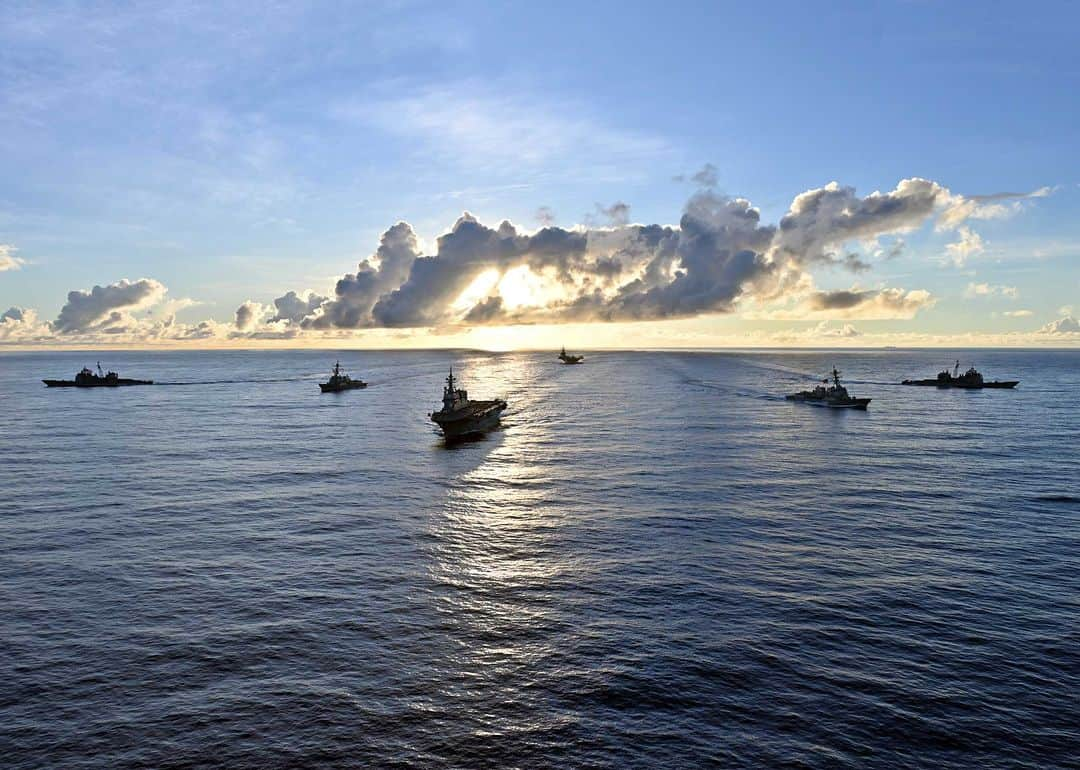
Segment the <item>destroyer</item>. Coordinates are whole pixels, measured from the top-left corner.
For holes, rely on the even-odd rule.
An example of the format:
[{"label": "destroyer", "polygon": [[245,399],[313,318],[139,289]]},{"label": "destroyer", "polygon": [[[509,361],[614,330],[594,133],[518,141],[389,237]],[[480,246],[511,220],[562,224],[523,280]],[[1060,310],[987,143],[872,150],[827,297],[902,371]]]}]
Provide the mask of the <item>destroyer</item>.
[{"label": "destroyer", "polygon": [[901,384],[917,386],[933,386],[941,388],[980,389],[987,388],[1005,388],[1010,389],[1015,387],[1020,381],[1000,381],[986,382],[983,377],[974,367],[970,367],[963,375],[959,375],[959,360],[957,360],[953,372],[946,370],[939,373],[935,379],[909,380],[903,380]]},{"label": "destroyer", "polygon": [[803,402],[833,408],[866,409],[871,400],[870,398],[857,398],[851,397],[845,387],[840,384],[839,373],[835,367],[832,371],[832,385],[827,377],[821,384],[809,391],[803,391],[785,396],[787,400]]},{"label": "destroyer", "polygon": [[96,373],[88,367],[84,367],[80,372],[76,374],[74,380],[54,380],[46,379],[42,381],[49,387],[110,387],[144,385],[153,385],[153,380],[144,380],[120,378],[116,372],[111,371],[104,373],[98,361]]},{"label": "destroyer", "polygon": [[361,380],[354,380],[347,375],[341,373],[340,367],[340,363],[336,362],[329,380],[325,383],[318,383],[322,393],[333,392],[338,392],[353,389],[364,388],[368,385]]},{"label": "destroyer", "polygon": [[568,355],[564,347],[563,347],[558,357],[564,364],[579,364],[584,360],[584,356]]},{"label": "destroyer", "polygon": [[456,389],[452,366],[444,388],[442,409],[430,415],[431,420],[440,426],[445,438],[449,441],[472,435],[481,434],[497,425],[501,414],[507,407],[507,402],[501,399],[478,401],[469,400],[466,389]]}]

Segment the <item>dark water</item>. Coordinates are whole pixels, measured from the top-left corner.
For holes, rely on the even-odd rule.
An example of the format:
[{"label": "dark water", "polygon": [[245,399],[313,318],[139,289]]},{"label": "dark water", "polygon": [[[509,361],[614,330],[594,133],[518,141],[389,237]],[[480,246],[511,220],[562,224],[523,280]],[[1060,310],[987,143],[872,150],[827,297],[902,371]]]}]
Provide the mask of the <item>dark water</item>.
[{"label": "dark water", "polygon": [[[347,370],[372,382],[368,390],[321,396],[315,384],[336,358],[333,352],[0,355],[0,762],[6,767],[646,767],[677,766],[931,767],[1054,767],[1076,763],[1080,745],[1080,354],[1044,352],[885,352],[861,353],[592,353],[583,367],[561,367],[548,354],[340,353]],[[446,450],[427,421],[451,358],[474,397],[505,395],[512,403],[501,430],[478,442]],[[1017,391],[942,392],[891,385],[908,376],[931,376],[958,355],[993,377],[1023,380]],[[784,402],[780,394],[812,383],[836,362],[856,394],[874,397],[869,412],[837,412]],[[46,390],[39,378],[65,376],[98,359],[127,375],[170,384],[117,390]]]}]

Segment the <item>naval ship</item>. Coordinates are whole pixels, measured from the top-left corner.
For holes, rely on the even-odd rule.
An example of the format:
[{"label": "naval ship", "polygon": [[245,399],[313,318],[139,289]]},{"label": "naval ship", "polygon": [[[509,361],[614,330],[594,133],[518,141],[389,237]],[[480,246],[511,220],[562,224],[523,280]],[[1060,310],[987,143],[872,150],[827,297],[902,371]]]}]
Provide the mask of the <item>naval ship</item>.
[{"label": "naval ship", "polygon": [[567,354],[565,347],[563,347],[558,357],[564,364],[580,364],[583,360],[584,356],[570,355]]},{"label": "naval ship", "polygon": [[450,441],[467,436],[481,434],[497,425],[501,414],[507,407],[507,402],[501,399],[478,401],[469,400],[466,389],[455,389],[455,381],[451,366],[442,398],[443,408],[429,416],[440,427],[446,439]]},{"label": "naval ship", "polygon": [[832,386],[828,378],[824,379],[821,385],[816,386],[813,390],[787,395],[786,400],[810,403],[831,408],[866,409],[871,400],[870,398],[855,398],[849,395],[845,387],[841,385],[837,368],[832,369]]},{"label": "naval ship", "polygon": [[153,380],[144,380],[120,378],[116,372],[111,371],[107,373],[103,372],[99,361],[96,373],[88,367],[84,367],[81,371],[76,374],[74,380],[54,380],[48,379],[42,380],[47,387],[109,387],[143,385],[153,385]]},{"label": "naval ship", "polygon": [[340,362],[336,362],[329,380],[325,383],[318,383],[322,393],[333,392],[339,392],[352,389],[365,388],[368,384],[360,380],[354,380],[347,375],[341,373],[340,366]]},{"label": "naval ship", "polygon": [[933,386],[941,388],[981,389],[986,388],[1005,388],[1010,389],[1015,387],[1020,381],[1000,381],[986,382],[983,377],[974,367],[970,367],[963,375],[959,374],[959,360],[957,360],[953,371],[944,370],[933,379],[911,380],[903,380],[901,384],[917,386]]}]

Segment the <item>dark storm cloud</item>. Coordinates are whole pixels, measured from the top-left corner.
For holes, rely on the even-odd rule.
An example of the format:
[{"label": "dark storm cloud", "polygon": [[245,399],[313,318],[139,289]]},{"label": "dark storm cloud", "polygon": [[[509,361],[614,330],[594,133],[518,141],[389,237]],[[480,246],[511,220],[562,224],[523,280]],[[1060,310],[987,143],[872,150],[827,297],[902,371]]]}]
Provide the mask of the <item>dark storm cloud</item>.
[{"label": "dark storm cloud", "polygon": [[165,295],[165,288],[159,281],[144,278],[133,282],[125,279],[105,286],[96,285],[89,291],[76,290],[69,292],[67,299],[52,327],[57,333],[65,334],[76,333],[99,327],[113,329],[124,319],[117,311],[135,309],[158,302]]}]

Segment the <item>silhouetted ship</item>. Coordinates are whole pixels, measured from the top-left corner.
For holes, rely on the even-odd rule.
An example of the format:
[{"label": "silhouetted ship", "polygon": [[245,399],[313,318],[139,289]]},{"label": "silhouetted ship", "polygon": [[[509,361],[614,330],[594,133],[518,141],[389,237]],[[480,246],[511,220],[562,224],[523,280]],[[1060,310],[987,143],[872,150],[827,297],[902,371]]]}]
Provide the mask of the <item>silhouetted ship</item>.
[{"label": "silhouetted ship", "polygon": [[80,372],[76,374],[74,380],[54,380],[46,379],[42,381],[49,387],[110,387],[144,385],[153,385],[153,380],[144,380],[120,378],[116,372],[103,373],[99,362],[96,373],[88,367],[84,367]]},{"label": "silhouetted ship", "polygon": [[785,396],[787,400],[810,403],[831,408],[866,409],[871,400],[870,398],[857,398],[851,397],[845,387],[840,384],[838,371],[834,368],[832,372],[832,385],[827,377],[821,384],[809,391],[803,391]]},{"label": "silhouetted ship", "polygon": [[367,384],[361,380],[355,380],[346,375],[341,373],[340,367],[340,363],[336,362],[329,380],[325,383],[320,383],[319,386],[322,393],[333,392],[338,392],[353,389],[365,388]]},{"label": "silhouetted ship", "polygon": [[979,372],[973,367],[969,368],[963,375],[959,375],[959,361],[957,360],[953,373],[947,370],[940,372],[935,379],[909,380],[903,380],[901,384],[917,386],[933,386],[941,388],[980,389],[987,388],[1014,388],[1020,381],[999,381],[987,382]]},{"label": "silhouetted ship", "polygon": [[471,401],[468,397],[467,391],[463,389],[456,389],[452,366],[444,388],[442,409],[430,415],[432,421],[438,424],[447,440],[452,440],[485,432],[498,424],[501,414],[507,407],[507,402],[501,399],[478,401]]},{"label": "silhouetted ship", "polygon": [[563,347],[558,357],[564,364],[580,364],[583,360],[583,356],[568,355],[564,347]]}]

